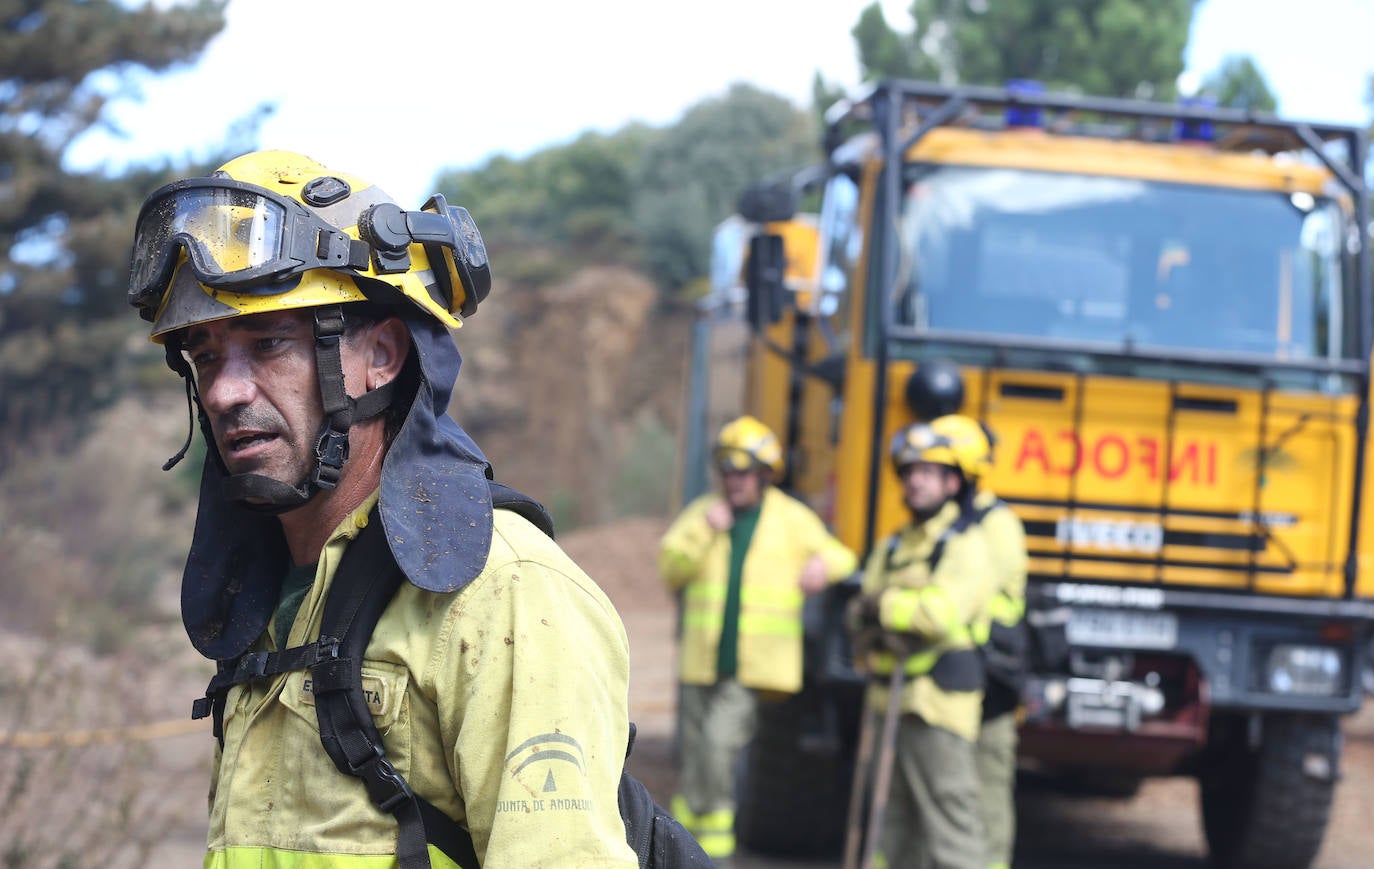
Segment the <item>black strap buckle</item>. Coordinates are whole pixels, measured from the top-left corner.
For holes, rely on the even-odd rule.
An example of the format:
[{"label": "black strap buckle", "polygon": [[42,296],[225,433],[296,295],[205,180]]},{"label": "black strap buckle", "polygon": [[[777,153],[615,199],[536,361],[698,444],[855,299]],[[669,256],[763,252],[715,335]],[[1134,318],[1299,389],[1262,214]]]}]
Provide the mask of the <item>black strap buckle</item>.
[{"label": "black strap buckle", "polygon": [[380,748],[374,747],[374,755],[352,770],[353,774],[363,780],[370,799],[380,810],[393,814],[398,806],[414,799],[414,793],[406,781],[383,754]]},{"label": "black strap buckle", "polygon": [[252,652],[240,657],[234,671],[234,681],[243,680],[259,677],[265,674],[270,652]]},{"label": "black strap buckle", "polygon": [[193,703],[192,712],[191,716],[192,720],[199,720],[210,716],[213,711],[213,698],[209,695],[196,699]]},{"label": "black strap buckle", "polygon": [[315,452],[317,462],[310,481],[322,489],[333,489],[337,487],[341,470],[348,457],[349,451],[348,431],[337,431],[331,428],[323,432],[317,444]]}]

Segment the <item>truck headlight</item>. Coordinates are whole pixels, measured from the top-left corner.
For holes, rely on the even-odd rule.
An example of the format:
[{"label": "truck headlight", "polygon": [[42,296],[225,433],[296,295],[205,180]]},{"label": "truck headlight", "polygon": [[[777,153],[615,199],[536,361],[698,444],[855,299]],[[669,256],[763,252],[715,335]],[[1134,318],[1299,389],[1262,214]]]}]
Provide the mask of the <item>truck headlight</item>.
[{"label": "truck headlight", "polygon": [[1335,648],[1284,644],[1279,644],[1270,649],[1267,664],[1267,682],[1271,692],[1284,694],[1332,696],[1340,692],[1343,680],[1343,665],[1340,653]]}]

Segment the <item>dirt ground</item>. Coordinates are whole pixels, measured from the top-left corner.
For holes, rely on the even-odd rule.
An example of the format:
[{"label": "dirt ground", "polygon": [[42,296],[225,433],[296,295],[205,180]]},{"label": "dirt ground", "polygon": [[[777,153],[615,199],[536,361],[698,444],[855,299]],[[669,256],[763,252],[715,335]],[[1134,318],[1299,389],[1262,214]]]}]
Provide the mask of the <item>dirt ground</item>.
[{"label": "dirt ground", "polygon": [[[67,777],[33,820],[60,825],[64,813],[89,813],[96,801],[119,798],[129,829],[127,844],[101,861],[101,866],[178,867],[198,865],[203,852],[206,774],[212,745],[206,729],[183,721],[190,700],[202,690],[208,666],[195,657],[178,626],[169,621],[163,641],[185,652],[164,662],[156,674],[134,667],[120,677],[120,694],[145,698],[121,709],[113,720],[114,707],[95,705],[83,711],[88,725],[176,722],[169,731],[137,731],[138,739],[115,755],[104,749],[96,756],[139,773],[119,795],[98,788],[100,770]],[[621,614],[631,643],[630,713],[640,732],[629,767],[665,805],[675,788],[671,739],[675,697],[673,608],[655,573],[656,544],[668,523],[660,519],[633,519],[564,535],[561,544],[606,590]],[[1025,787],[1018,793],[1020,834],[1015,866],[1029,869],[1099,869],[1104,866],[1174,869],[1206,866],[1194,784],[1186,779],[1149,781],[1136,798],[1127,800],[1075,797]],[[1374,802],[1374,704],[1369,704],[1346,724],[1344,775],[1317,869],[1364,869],[1374,853],[1374,828],[1368,817]],[[744,854],[736,862],[737,869],[790,869],[836,865],[839,861],[785,862]],[[14,637],[0,636],[0,653],[12,662],[30,655]],[[23,751],[26,763],[61,759],[61,752]],[[16,749],[0,747],[0,773],[16,755]],[[41,860],[5,864],[25,867],[51,865]],[[0,822],[0,852],[10,846]]]}]

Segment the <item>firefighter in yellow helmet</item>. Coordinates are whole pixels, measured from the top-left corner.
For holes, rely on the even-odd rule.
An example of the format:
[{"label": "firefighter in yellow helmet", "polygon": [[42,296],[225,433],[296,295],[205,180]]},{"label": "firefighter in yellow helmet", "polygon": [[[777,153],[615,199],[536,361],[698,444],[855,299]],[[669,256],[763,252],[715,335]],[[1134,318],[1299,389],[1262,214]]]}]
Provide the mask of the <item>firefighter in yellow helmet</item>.
[{"label": "firefighter in yellow helmet", "polygon": [[723,426],[715,443],[714,458],[722,493],[702,495],[683,510],[661,540],[659,567],[670,590],[681,593],[683,614],[680,656],[680,748],[678,793],[672,801],[673,814],[693,832],[708,855],[720,862],[735,852],[734,766],[739,752],[753,736],[760,697],[776,698],[799,691],[802,684],[802,607],[805,598],[854,573],[858,561],[810,508],[770,484],[783,470],[783,453],[776,435],[759,420],[746,415]]},{"label": "firefighter in yellow helmet", "polygon": [[[212,776],[207,867],[270,866],[354,867],[594,865],[636,867],[616,801],[627,740],[627,640],[622,624],[603,592],[555,545],[542,507],[489,481],[490,467],[473,441],[445,412],[461,359],[449,330],[474,313],[490,286],[485,251],[471,216],[436,196],[417,211],[403,210],[372,184],[297,154],[268,150],[236,158],[209,177],[181,180],[152,193],[138,216],[129,295],[185,384],[207,445],[198,515],[182,586],[182,615],[192,644],[220,667],[196,713],[213,717],[218,743]],[[333,585],[375,587],[398,572],[395,589],[356,658],[342,657],[340,637],[320,637]],[[350,667],[361,671],[361,708],[353,711],[380,739],[373,743],[362,728],[337,730],[334,743],[321,742],[331,692],[352,691]],[[366,553],[376,571],[345,581]]]},{"label": "firefighter in yellow helmet", "polygon": [[860,666],[875,678],[866,695],[871,715],[880,715],[887,706],[888,676],[899,666],[905,675],[897,725],[895,761],[879,850],[891,868],[984,869],[984,834],[974,750],[979,731],[984,677],[976,639],[985,626],[995,583],[989,548],[984,531],[967,517],[962,505],[987,444],[944,416],[929,423],[917,423],[900,430],[892,441],[891,456],[912,521],[874,548],[864,569],[861,590],[848,612]]}]

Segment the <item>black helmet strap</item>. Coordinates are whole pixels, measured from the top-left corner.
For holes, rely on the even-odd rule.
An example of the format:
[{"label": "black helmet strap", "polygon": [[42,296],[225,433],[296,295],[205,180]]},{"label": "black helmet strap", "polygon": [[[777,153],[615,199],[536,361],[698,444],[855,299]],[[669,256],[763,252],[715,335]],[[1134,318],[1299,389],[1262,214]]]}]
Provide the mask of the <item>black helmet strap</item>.
[{"label": "black helmet strap", "polygon": [[[245,501],[245,508],[271,514],[283,513],[305,504],[320,490],[336,488],[349,453],[349,430],[354,422],[365,420],[383,413],[391,403],[395,386],[394,381],[383,384],[354,400],[345,390],[340,345],[346,327],[341,304],[313,308],[317,376],[325,418],[316,442],[314,465],[305,479],[295,486],[258,474],[226,475],[222,489],[227,499]],[[213,455],[222,465],[190,367],[179,351],[168,344],[167,359],[169,366],[186,380],[188,399],[199,413],[203,433]],[[163,466],[168,471],[186,454],[191,438],[189,433],[186,446]]]}]

